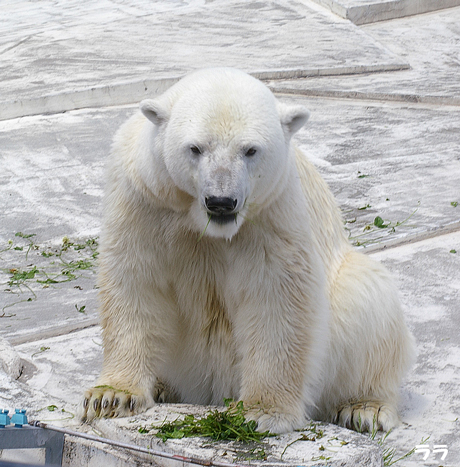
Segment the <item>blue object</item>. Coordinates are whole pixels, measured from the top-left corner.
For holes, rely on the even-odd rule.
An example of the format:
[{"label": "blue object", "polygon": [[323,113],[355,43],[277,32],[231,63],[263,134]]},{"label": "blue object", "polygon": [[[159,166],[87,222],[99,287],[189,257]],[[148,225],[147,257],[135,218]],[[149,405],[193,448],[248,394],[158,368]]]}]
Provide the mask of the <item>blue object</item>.
[{"label": "blue object", "polygon": [[[9,426],[0,429],[0,450],[33,449],[45,449],[45,465],[58,467],[62,465],[63,450],[64,444],[64,433],[57,432],[42,428],[28,425],[19,427]],[[15,466],[32,467],[38,467],[35,463],[19,464],[6,462],[0,459],[0,467],[11,467]],[[21,411],[18,415],[23,419],[25,416]],[[4,413],[2,415],[7,416]]]},{"label": "blue object", "polygon": [[10,424],[10,419],[8,415],[9,411],[7,410],[0,409],[0,428],[4,428],[6,426]]},{"label": "blue object", "polygon": [[15,413],[11,418],[11,424],[14,424],[16,428],[17,427],[21,427],[24,425],[28,425],[28,422],[26,414],[25,416],[26,410],[24,409],[15,409]]}]

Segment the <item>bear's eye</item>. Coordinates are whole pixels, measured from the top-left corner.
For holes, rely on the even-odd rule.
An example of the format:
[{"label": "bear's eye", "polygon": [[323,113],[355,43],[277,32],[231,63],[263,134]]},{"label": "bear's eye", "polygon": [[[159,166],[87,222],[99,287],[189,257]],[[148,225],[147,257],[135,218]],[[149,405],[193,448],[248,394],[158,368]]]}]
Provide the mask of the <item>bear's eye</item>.
[{"label": "bear's eye", "polygon": [[193,145],[190,148],[191,152],[196,155],[200,155],[201,154],[201,150],[197,146]]},{"label": "bear's eye", "polygon": [[258,151],[254,148],[250,148],[246,151],[245,156],[250,157],[254,155]]}]

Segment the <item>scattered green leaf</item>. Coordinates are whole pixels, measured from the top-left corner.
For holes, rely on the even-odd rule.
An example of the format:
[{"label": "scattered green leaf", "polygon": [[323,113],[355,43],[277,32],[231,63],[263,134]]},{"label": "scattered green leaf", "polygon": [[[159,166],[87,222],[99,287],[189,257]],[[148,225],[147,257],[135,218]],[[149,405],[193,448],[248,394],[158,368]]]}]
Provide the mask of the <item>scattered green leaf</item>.
[{"label": "scattered green leaf", "polygon": [[237,453],[236,459],[239,460],[249,461],[254,460],[267,460],[267,456],[266,452],[264,448],[260,448],[256,447],[251,449],[250,449],[246,452],[242,453],[242,452]]},{"label": "scattered green leaf", "polygon": [[327,461],[331,459],[331,456],[319,455],[321,456],[313,456],[311,460],[315,462],[318,461]]},{"label": "scattered green leaf", "polygon": [[203,231],[200,235],[197,240],[197,243],[199,243],[205,234],[206,231],[211,221],[211,215],[208,215],[208,220],[206,225]]},{"label": "scattered green leaf", "polygon": [[[379,216],[375,217],[373,223],[365,225],[363,229],[364,234],[352,235],[351,230],[345,226],[345,228],[349,233],[349,238],[354,246],[365,246],[368,244],[376,243],[394,233],[398,227],[408,223],[408,222],[418,210],[418,206],[407,218],[402,221],[393,222],[389,221],[385,221]],[[345,224],[357,222],[355,218],[351,222],[346,219]],[[378,235],[374,235],[377,233],[378,231]]]},{"label": "scattered green leaf", "polygon": [[32,353],[32,357],[39,354],[44,352],[50,349],[50,347],[47,347],[44,346],[40,347],[39,351],[38,351],[33,354]]},{"label": "scattered green leaf", "polygon": [[80,313],[85,313],[85,310],[86,306],[84,305],[80,307],[76,304],[75,306],[76,310]]},{"label": "scattered green leaf", "polygon": [[[369,434],[370,440],[375,440],[382,450],[383,459],[383,463],[384,467],[390,467],[395,464],[401,461],[406,459],[415,453],[416,448],[415,447],[401,456],[395,459],[396,453],[396,448],[389,447],[386,445],[387,439],[391,432],[391,430],[384,434],[378,439],[376,439],[378,431],[375,418],[374,418],[372,430]],[[428,441],[429,437],[421,440],[420,444],[424,444]]]},{"label": "scattered green leaf", "polygon": [[[73,413],[68,411],[63,408],[59,409],[59,407],[55,405],[50,405],[45,407],[38,409],[38,412],[46,410],[50,412],[57,412],[62,414],[66,414],[70,415],[64,418],[60,418],[54,419],[59,421],[72,419],[76,416]],[[52,421],[49,419],[47,419],[47,421]]]},{"label": "scattered green leaf", "polygon": [[379,216],[376,216],[373,223],[377,228],[387,228],[389,225],[389,223],[385,224],[383,219]]},{"label": "scattered green leaf", "polygon": [[16,238],[17,237],[20,237],[26,239],[36,236],[36,234],[25,234],[21,232],[19,232],[15,233]]},{"label": "scattered green leaf", "polygon": [[[3,285],[8,285],[2,292],[19,296],[27,291],[33,298],[22,299],[7,304],[0,308],[0,315],[5,313],[6,308],[23,302],[38,299],[34,289],[38,283],[44,288],[53,287],[63,283],[87,277],[86,271],[94,272],[98,254],[98,245],[97,238],[90,238],[80,242],[71,241],[68,237],[64,237],[61,244],[54,248],[40,246],[34,243],[33,239],[36,235],[17,232],[14,241],[9,239],[6,248],[0,249],[0,253],[8,251],[17,254],[14,258],[16,262],[16,266],[3,269],[8,275],[8,279]],[[36,264],[30,264],[29,254],[37,250]],[[84,312],[84,308],[80,307],[81,312]]]},{"label": "scattered green leaf", "polygon": [[307,433],[302,433],[300,437],[286,445],[282,453],[281,454],[280,459],[282,459],[287,449],[292,445],[300,441],[307,441],[314,442],[322,438],[323,438],[324,434],[323,430],[318,428],[318,425],[314,422],[310,422],[310,426],[302,430],[297,431],[307,431]]},{"label": "scattered green leaf", "polygon": [[27,271],[22,271],[15,268],[10,269],[10,273],[12,274],[8,283],[9,286],[19,286],[28,280],[34,279],[36,274],[39,272],[35,265],[33,268]]},{"label": "scattered green leaf", "polygon": [[253,442],[257,442],[268,436],[269,432],[260,433],[256,431],[257,422],[245,419],[246,410],[243,405],[242,401],[235,403],[230,400],[225,400],[227,409],[223,411],[215,410],[211,411],[205,416],[201,418],[197,418],[193,415],[187,415],[182,419],[178,419],[172,422],[165,422],[157,428],[155,436],[161,438],[164,442],[169,439],[180,439],[186,437],[208,437],[216,441],[227,440],[233,440],[245,443]]}]

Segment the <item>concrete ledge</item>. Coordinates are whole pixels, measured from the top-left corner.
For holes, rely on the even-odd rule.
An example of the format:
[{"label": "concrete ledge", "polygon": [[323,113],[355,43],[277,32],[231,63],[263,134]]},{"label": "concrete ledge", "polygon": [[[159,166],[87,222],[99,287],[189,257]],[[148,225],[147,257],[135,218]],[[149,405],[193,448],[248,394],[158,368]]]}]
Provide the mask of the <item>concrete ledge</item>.
[{"label": "concrete ledge", "polygon": [[415,103],[442,106],[460,106],[460,96],[443,96],[415,94],[392,93],[367,91],[342,90],[334,89],[318,89],[313,87],[309,88],[309,81],[298,82],[279,82],[273,81],[267,84],[272,91],[278,94],[291,94],[300,96],[317,97],[336,99],[364,100],[388,102]]},{"label": "concrete ledge", "polygon": [[[139,433],[139,428],[158,426],[166,420],[172,421],[187,414],[192,414],[199,418],[217,407],[207,407],[182,404],[159,404],[141,415],[122,419],[98,420],[92,424],[102,436],[110,439],[176,455],[202,459],[206,461],[255,465],[276,467],[303,466],[378,467],[382,465],[382,452],[377,443],[368,436],[331,424],[312,422],[303,430],[263,439],[261,443],[245,444],[232,441],[218,442],[198,437],[169,440],[165,442],[154,436],[156,429],[144,434]],[[168,467],[172,465],[171,460],[155,457],[154,462],[158,465]]]},{"label": "concrete ledge", "polygon": [[[115,83],[108,85],[95,86],[91,88],[47,94],[41,97],[20,99],[3,102],[0,111],[0,121],[28,116],[53,114],[86,108],[96,108],[138,103],[143,99],[161,94],[176,82],[180,80],[181,76],[157,79],[146,79],[138,81]],[[250,74],[261,80],[290,79],[361,74],[405,70],[411,67],[402,61],[398,63],[386,63],[379,64],[316,68],[281,69],[255,71]]]},{"label": "concrete ledge", "polygon": [[[46,329],[40,330],[37,332],[32,332],[20,334],[8,339],[10,345],[14,346],[46,339],[67,335],[74,332],[90,328],[98,325],[100,321],[98,317],[92,317],[86,318],[86,317],[79,321],[68,324],[55,326],[51,326]],[[4,360],[3,348],[2,346],[3,340],[0,340],[0,349],[2,352],[2,357],[0,361]]]},{"label": "concrete ledge", "polygon": [[20,117],[47,114],[53,114],[73,110],[92,107],[105,107],[109,106],[129,104],[137,102],[148,96],[154,96],[162,93],[180,79],[178,78],[168,78],[164,79],[154,80],[154,79],[97,86],[80,90],[67,91],[49,94],[39,97],[21,99],[3,102],[0,114],[0,120],[6,120]]},{"label": "concrete ledge", "polygon": [[371,23],[425,13],[457,6],[460,6],[460,0],[391,0],[387,1],[377,0],[312,0],[317,3],[328,8],[334,13],[358,25]]},{"label": "concrete ledge", "polygon": [[67,437],[64,446],[62,467],[78,467],[76,466],[98,467],[102,466],[107,467],[138,467],[142,465],[159,465],[150,458],[146,459],[147,456],[135,455],[128,451],[124,451],[108,446],[74,437]]}]

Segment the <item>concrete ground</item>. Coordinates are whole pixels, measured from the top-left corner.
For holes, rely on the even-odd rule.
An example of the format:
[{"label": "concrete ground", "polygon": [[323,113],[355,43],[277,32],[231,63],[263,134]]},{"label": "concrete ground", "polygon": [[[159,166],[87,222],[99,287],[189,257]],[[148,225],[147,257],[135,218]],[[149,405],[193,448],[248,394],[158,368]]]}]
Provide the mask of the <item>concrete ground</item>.
[{"label": "concrete ground", "polygon": [[[401,407],[402,425],[388,435],[382,449],[397,449],[394,460],[423,442],[427,450],[416,452],[396,465],[411,467],[423,465],[460,466],[460,335],[460,149],[460,6],[379,23],[378,13],[364,26],[358,26],[310,0],[283,0],[279,2],[205,1],[195,0],[159,1],[123,0],[45,1],[7,0],[0,5],[0,67],[2,79],[0,83],[0,285],[0,408],[26,407],[31,417],[82,430],[73,417],[84,389],[93,384],[100,370],[102,353],[94,285],[105,159],[115,130],[136,109],[138,100],[162,91],[188,70],[213,65],[236,66],[263,78],[282,100],[304,104],[311,110],[312,118],[295,140],[324,176],[341,206],[351,242],[386,264],[398,281],[408,324],[417,339],[418,358],[402,387]],[[285,447],[297,439],[294,434],[272,440],[265,447],[269,464],[318,465],[380,465],[383,450],[368,438],[325,424],[325,438],[311,443],[295,443],[281,456]],[[176,406],[155,408],[145,415],[128,420],[96,422],[93,429],[105,436],[148,446],[155,441],[138,433],[137,428],[182,411],[201,409]],[[205,440],[158,442],[157,448],[229,461],[236,458],[236,446],[210,446]],[[105,452],[105,464],[132,465],[132,454]],[[19,460],[35,459],[36,453],[14,453]],[[80,446],[75,448],[81,457],[97,454]],[[373,9],[386,9],[385,2],[371,1]],[[385,229],[374,226],[376,216],[383,218]],[[341,3],[353,7],[364,2],[355,0]],[[20,364],[25,368],[17,380]],[[4,450],[1,459],[12,454]]]}]

